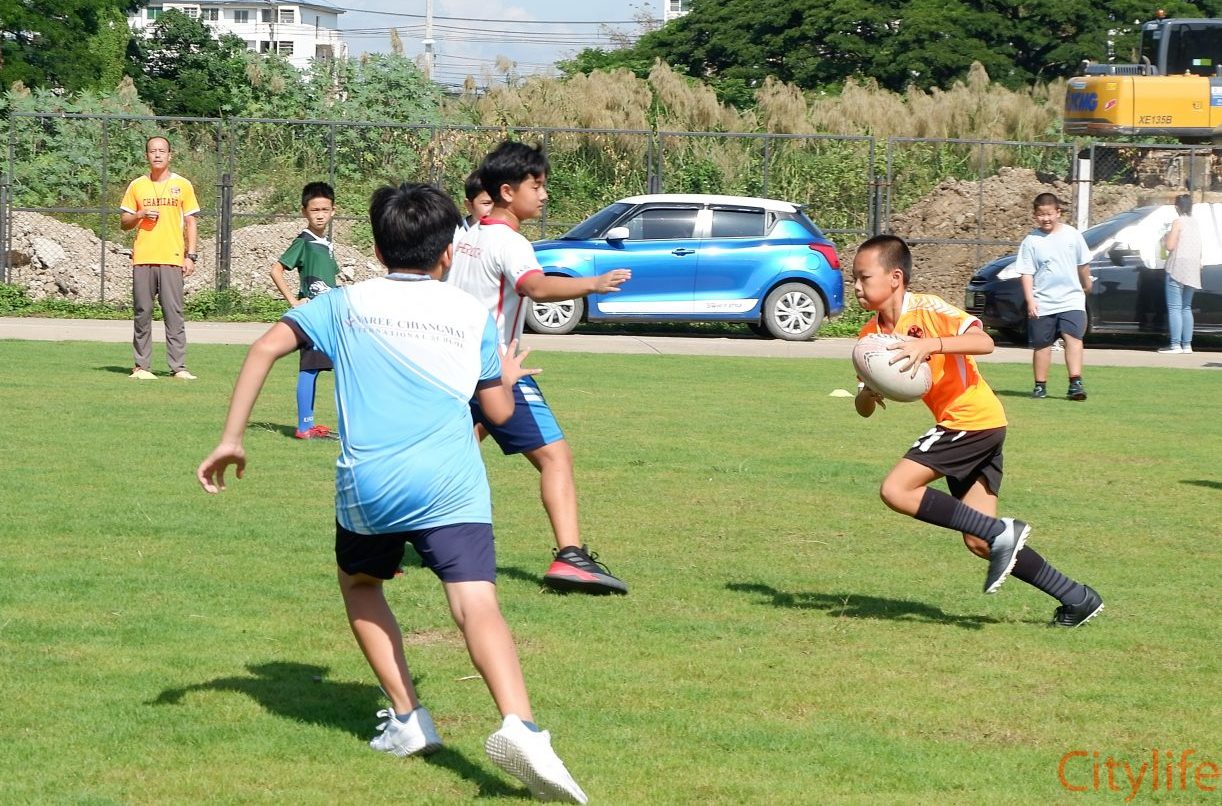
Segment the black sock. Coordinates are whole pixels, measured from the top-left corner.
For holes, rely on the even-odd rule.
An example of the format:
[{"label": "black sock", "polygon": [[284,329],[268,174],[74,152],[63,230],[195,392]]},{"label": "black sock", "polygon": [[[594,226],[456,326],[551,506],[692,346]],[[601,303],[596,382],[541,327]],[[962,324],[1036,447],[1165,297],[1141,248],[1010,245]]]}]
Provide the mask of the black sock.
[{"label": "black sock", "polygon": [[920,503],[915,518],[927,523],[980,537],[992,545],[993,539],[1004,531],[1005,525],[999,520],[986,515],[972,508],[961,501],[939,490],[927,487]]},{"label": "black sock", "polygon": [[1065,576],[1031,548],[1025,546],[1018,554],[1011,575],[1056,598],[1064,605],[1078,605],[1086,599],[1086,589],[1079,583]]},{"label": "black sock", "polygon": [[1081,381],[1081,375],[1074,375],[1069,377],[1069,382],[1072,383],[1076,381]]}]

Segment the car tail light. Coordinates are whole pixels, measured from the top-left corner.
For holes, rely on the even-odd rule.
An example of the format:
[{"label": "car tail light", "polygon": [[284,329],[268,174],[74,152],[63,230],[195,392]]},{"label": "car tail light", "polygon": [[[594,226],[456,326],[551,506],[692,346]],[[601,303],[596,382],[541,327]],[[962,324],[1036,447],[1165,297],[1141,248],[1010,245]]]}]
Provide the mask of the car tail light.
[{"label": "car tail light", "polygon": [[823,255],[833,270],[839,271],[841,268],[839,259],[834,245],[826,243],[813,242],[808,245],[811,250],[818,252]]}]

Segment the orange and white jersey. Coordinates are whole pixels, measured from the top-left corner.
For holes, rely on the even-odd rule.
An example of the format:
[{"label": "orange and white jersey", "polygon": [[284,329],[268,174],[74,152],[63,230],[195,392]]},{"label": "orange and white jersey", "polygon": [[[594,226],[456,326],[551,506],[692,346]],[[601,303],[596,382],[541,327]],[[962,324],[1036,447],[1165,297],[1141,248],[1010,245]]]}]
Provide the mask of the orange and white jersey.
[{"label": "orange and white jersey", "polygon": [[[981,375],[973,356],[932,354],[929,360],[932,377],[931,388],[922,399],[932,413],[938,425],[955,430],[974,431],[1007,426],[1005,412],[998,398]],[[949,304],[936,295],[907,292],[904,297],[901,314],[892,333],[913,338],[948,337],[965,333],[971,326],[982,326],[977,318]],[[882,332],[876,313],[861,329],[859,336]]]}]

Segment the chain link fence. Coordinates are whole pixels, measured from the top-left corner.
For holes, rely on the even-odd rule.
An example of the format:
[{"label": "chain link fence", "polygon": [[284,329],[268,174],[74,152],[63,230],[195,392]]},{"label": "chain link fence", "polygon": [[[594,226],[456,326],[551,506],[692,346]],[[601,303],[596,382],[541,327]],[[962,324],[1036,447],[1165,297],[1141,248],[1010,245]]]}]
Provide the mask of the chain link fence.
[{"label": "chain link fence", "polygon": [[546,213],[523,230],[531,238],[555,237],[615,199],[652,192],[696,192],[780,198],[805,205],[815,221],[837,242],[847,265],[854,244],[878,232],[894,232],[912,241],[921,271],[918,286],[957,299],[970,269],[1012,249],[1030,227],[1030,200],[1045,188],[1079,204],[1078,219],[1093,223],[1160,193],[1168,199],[1176,189],[1210,187],[1217,165],[1208,147],[1094,144],[1078,150],[1070,144],[803,135],[444,126],[281,119],[216,119],[15,113],[6,120],[6,161],[0,181],[0,280],[26,287],[30,294],[125,305],[130,302],[130,234],[119,229],[118,205],[128,182],[148,170],[143,150],[148,136],[167,135],[173,150],[172,169],[192,181],[200,202],[200,261],[186,291],[229,288],[275,294],[269,270],[301,228],[300,189],[307,181],[329,181],[337,190],[337,215],[333,224],[337,259],[346,278],[356,281],[383,272],[374,260],[365,209],[374,187],[407,179],[433,182],[461,201],[465,177],[496,144],[507,137],[542,144],[552,164]]}]

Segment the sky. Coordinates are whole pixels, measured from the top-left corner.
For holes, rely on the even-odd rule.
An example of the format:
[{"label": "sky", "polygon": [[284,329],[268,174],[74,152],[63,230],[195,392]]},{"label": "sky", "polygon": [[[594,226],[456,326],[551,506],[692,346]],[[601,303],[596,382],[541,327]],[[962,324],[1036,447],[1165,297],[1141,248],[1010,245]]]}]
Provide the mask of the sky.
[{"label": "sky", "polygon": [[[635,36],[642,30],[635,18],[644,12],[661,19],[663,0],[533,0],[499,5],[482,0],[434,0],[434,78],[440,83],[459,87],[469,74],[482,86],[488,73],[495,75],[498,56],[515,62],[515,74],[522,76],[539,73],[555,74],[554,61],[570,58],[586,47],[613,48],[613,33]],[[390,28],[397,30],[407,56],[414,57],[424,52],[426,0],[326,0],[331,4],[347,10],[338,17],[351,55],[391,52]]]}]

